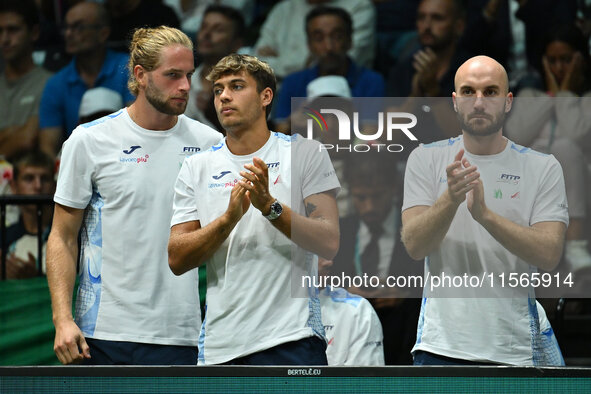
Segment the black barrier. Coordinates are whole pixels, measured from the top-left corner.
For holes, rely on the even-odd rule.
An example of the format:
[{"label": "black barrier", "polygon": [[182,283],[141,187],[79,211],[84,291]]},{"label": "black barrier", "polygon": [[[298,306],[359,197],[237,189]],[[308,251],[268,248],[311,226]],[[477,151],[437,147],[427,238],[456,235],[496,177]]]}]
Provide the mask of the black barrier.
[{"label": "black barrier", "polygon": [[1,268],[0,273],[0,280],[6,280],[6,265],[7,249],[8,245],[6,245],[6,209],[7,205],[31,204],[35,204],[37,208],[37,243],[38,247],[37,252],[37,267],[39,276],[43,275],[42,268],[42,255],[43,237],[42,218],[43,214],[42,209],[43,205],[49,205],[53,204],[53,197],[50,195],[12,195],[8,196],[0,196],[0,245],[1,249],[0,264]]},{"label": "black barrier", "polygon": [[286,377],[293,376],[342,377],[346,376],[353,377],[555,377],[591,378],[591,367],[544,367],[522,366],[407,366],[358,367],[329,366],[86,366],[79,365],[75,366],[48,366],[0,367],[0,377],[9,376],[36,376],[43,377],[58,376],[81,377],[241,377]]},{"label": "black barrier", "polygon": [[231,366],[177,367],[170,366],[90,367],[79,366],[75,367],[0,367],[0,392],[42,392],[127,393],[168,392],[206,393],[213,392],[235,393],[266,392],[296,393],[309,392],[334,393],[359,392],[368,393],[401,392],[425,393],[444,392],[454,393],[467,392],[591,392],[591,368],[573,368],[497,367],[453,367],[443,366],[391,367],[265,367]]}]

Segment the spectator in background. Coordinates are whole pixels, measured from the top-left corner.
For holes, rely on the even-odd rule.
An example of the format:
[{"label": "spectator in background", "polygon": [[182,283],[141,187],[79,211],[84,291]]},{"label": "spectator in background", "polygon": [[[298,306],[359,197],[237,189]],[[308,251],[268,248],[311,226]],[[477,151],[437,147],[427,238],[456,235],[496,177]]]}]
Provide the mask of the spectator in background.
[{"label": "spectator in background", "polygon": [[134,99],[127,87],[127,75],[126,66],[129,56],[125,54],[111,51],[106,48],[106,43],[110,33],[107,12],[100,4],[91,2],[82,2],[72,7],[67,13],[63,29],[66,46],[66,51],[74,56],[73,60],[64,68],[48,80],[41,100],[40,113],[40,149],[55,157],[62,143],[71,133],[78,124],[80,102],[85,91],[93,87],[102,86],[117,91],[122,97],[124,103],[130,103]]},{"label": "spectator in background", "polygon": [[421,47],[417,52],[399,61],[390,71],[388,76],[387,89],[388,95],[392,97],[449,97],[454,88],[453,79],[455,71],[470,55],[458,46],[459,40],[464,30],[465,22],[465,10],[461,0],[421,0],[416,14],[416,26]]},{"label": "spectator in background", "polygon": [[87,90],[84,94],[81,101],[79,112],[79,123],[81,124],[91,122],[117,111],[123,107],[123,102],[120,94],[110,89],[102,87],[98,87]]},{"label": "spectator in background", "polygon": [[181,27],[179,20],[173,9],[168,6],[163,4],[161,0],[103,0],[110,18],[111,33],[109,37],[109,47],[115,50],[122,51],[127,51],[134,30],[141,27],[156,27],[162,25],[177,28]]},{"label": "spectator in background", "polygon": [[385,287],[351,287],[349,291],[368,299],[373,306],[378,316],[385,334],[383,346],[386,365],[412,365],[410,352],[414,343],[420,306],[420,293],[412,294],[406,289],[399,289],[386,286],[385,281],[388,276],[405,276],[414,275],[421,276],[423,272],[420,262],[414,261],[408,255],[400,238],[400,213],[402,189],[397,167],[396,154],[374,151],[364,153],[349,153],[345,159],[344,178],[347,182],[354,209],[352,214],[340,220],[341,235],[339,252],[334,259],[333,272],[339,276],[343,273],[351,277],[376,276]]},{"label": "spectator in background", "polygon": [[305,19],[307,14],[316,6],[320,4],[342,8],[346,10],[353,19],[353,38],[349,56],[359,64],[366,67],[372,67],[375,50],[375,10],[370,0],[287,0],[278,3],[270,12],[260,30],[260,34],[255,46],[255,53],[260,59],[269,63],[280,80],[291,73],[302,70],[310,65],[312,61],[306,42]]},{"label": "spectator in background", "polygon": [[[414,53],[402,58],[389,72],[387,84],[387,95],[391,97],[410,97],[403,105],[402,111],[418,114],[421,120],[413,131],[422,143],[428,143],[458,135],[458,126],[450,95],[454,88],[453,83],[454,71],[470,56],[458,44],[464,28],[465,20],[465,12],[462,0],[420,0],[416,17],[417,32],[421,48]],[[436,100],[431,97],[445,97]],[[403,152],[405,157],[409,152]]]},{"label": "spectator in background", "polygon": [[353,97],[384,97],[384,81],[381,75],[358,64],[347,55],[352,46],[354,33],[351,15],[343,8],[323,6],[318,6],[310,11],[306,17],[306,31],[308,48],[313,60],[314,66],[310,68],[288,75],[284,80],[279,93],[277,106],[274,117],[277,121],[277,131],[285,132],[289,130],[289,116],[291,112],[291,97],[306,97],[306,86],[313,80],[321,76],[336,75],[345,77],[348,83]]},{"label": "spectator in background", "polygon": [[[33,277],[38,275],[38,231],[39,227],[36,204],[19,206],[20,214],[18,222],[6,228],[7,262],[7,279],[21,279]],[[15,158],[14,163],[13,178],[10,182],[10,186],[14,195],[52,195],[55,191],[55,183],[54,172],[55,166],[54,159],[39,151],[28,151]],[[46,273],[45,254],[45,243],[48,237],[52,218],[53,204],[47,204],[42,206],[41,224],[43,245],[42,252],[43,258],[41,262],[42,272]]]},{"label": "spectator in background", "polygon": [[203,16],[201,27],[196,37],[196,48],[198,60],[201,62],[195,71],[191,79],[191,89],[185,115],[216,129],[220,132],[224,132],[219,122],[213,103],[213,87],[211,82],[206,79],[207,74],[220,59],[229,54],[237,52],[242,45],[245,28],[244,20],[238,11],[233,8],[219,5],[212,5],[207,8]]},{"label": "spectator in background", "polygon": [[586,189],[587,163],[583,149],[591,149],[591,114],[589,114],[591,101],[591,61],[586,40],[581,31],[573,24],[556,26],[546,34],[542,62],[544,69],[545,91],[529,88],[525,88],[518,92],[514,109],[506,124],[506,135],[516,142],[540,151],[553,154],[560,163],[564,172],[566,191],[568,199],[569,225],[566,234],[565,255],[566,269],[576,273],[579,269],[591,270],[591,256],[589,252],[585,226],[587,220],[588,193]]},{"label": "spectator in background", "polygon": [[236,10],[242,17],[248,27],[253,21],[256,4],[256,0],[164,0],[163,3],[174,9],[181,23],[181,28],[188,36],[195,36],[202,25],[207,9],[212,6],[217,6],[230,7]]},{"label": "spectator in background", "polygon": [[35,62],[42,65],[46,69],[54,73],[66,66],[71,60],[72,56],[65,51],[62,30],[65,15],[69,9],[82,0],[62,0],[58,1],[52,0],[35,0],[40,10],[40,37],[36,44],[35,58]]},{"label": "spectator in background", "polygon": [[542,72],[542,65],[540,61],[543,49],[543,38],[548,30],[557,25],[561,24],[574,23],[577,10],[577,0],[473,0],[466,2],[467,12],[467,19],[466,28],[460,45],[471,53],[480,53],[494,58],[507,68],[510,80],[510,88],[518,88],[535,84],[535,80],[531,78],[531,73],[537,71]]},{"label": "spectator in background", "polygon": [[[384,366],[383,332],[380,321],[370,302],[362,297],[348,292],[342,288],[332,288],[327,285],[319,294],[322,319],[327,341],[326,355],[329,366]],[[319,277],[329,277],[332,261],[319,258]]]},{"label": "spectator in background", "polygon": [[39,16],[34,0],[0,0],[0,49],[5,63],[3,71],[0,75],[0,154],[10,161],[19,153],[36,149],[38,143],[39,127],[39,106],[44,86],[51,73],[34,64],[32,56],[34,43],[39,35]]}]

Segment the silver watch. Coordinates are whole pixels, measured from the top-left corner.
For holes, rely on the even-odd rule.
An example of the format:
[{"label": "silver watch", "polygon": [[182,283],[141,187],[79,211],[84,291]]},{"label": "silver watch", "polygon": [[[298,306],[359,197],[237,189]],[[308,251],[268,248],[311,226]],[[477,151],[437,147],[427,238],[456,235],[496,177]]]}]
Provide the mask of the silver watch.
[{"label": "silver watch", "polygon": [[271,204],[270,209],[271,209],[269,214],[264,216],[267,219],[271,221],[276,219],[282,214],[283,208],[281,204],[280,204],[278,200],[276,200]]}]

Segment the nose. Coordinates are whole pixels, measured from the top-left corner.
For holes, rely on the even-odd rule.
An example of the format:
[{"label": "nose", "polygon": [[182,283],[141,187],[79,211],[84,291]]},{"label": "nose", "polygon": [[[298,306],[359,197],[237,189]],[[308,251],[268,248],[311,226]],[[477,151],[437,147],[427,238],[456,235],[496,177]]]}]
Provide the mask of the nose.
[{"label": "nose", "polygon": [[477,91],[474,98],[474,105],[473,103],[474,109],[484,109],[485,103],[485,98],[484,94],[480,91]]},{"label": "nose", "polygon": [[556,76],[558,77],[562,77],[566,71],[568,66],[568,63],[564,61],[560,60],[562,61],[557,61],[554,67]]},{"label": "nose", "polygon": [[197,34],[197,41],[202,40],[208,38],[208,40],[211,36],[211,29],[206,27],[199,30],[199,31]]},{"label": "nose", "polygon": [[180,81],[179,90],[184,93],[189,91],[190,90],[191,82],[191,77],[192,76],[188,75],[184,78],[181,78]]},{"label": "nose", "polygon": [[329,35],[327,35],[324,40],[324,46],[327,53],[332,53],[335,47],[335,42],[333,38]]},{"label": "nose", "polygon": [[431,25],[432,22],[430,17],[426,16],[425,16],[418,18],[417,25],[417,30],[420,32],[426,32],[430,31]]},{"label": "nose", "polygon": [[43,182],[41,178],[42,177],[34,177],[33,182],[33,187],[37,194],[39,194],[41,191],[43,186]]},{"label": "nose", "polygon": [[73,30],[72,28],[68,27],[64,29],[63,34],[64,40],[69,41],[71,41],[72,37],[74,37]]},{"label": "nose", "polygon": [[224,87],[219,95],[219,99],[223,102],[226,102],[231,101],[230,89],[225,88]]}]

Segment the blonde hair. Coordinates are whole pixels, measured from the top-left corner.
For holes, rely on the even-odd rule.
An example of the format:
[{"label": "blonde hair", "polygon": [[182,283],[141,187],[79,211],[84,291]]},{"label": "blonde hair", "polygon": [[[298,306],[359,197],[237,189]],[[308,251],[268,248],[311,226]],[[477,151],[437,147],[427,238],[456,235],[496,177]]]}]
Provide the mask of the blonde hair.
[{"label": "blonde hair", "polygon": [[[240,54],[231,54],[221,59],[212,69],[206,77],[207,80],[213,83],[225,75],[233,75],[242,72],[246,72],[252,76],[255,80],[257,85],[257,90],[259,93],[267,87],[271,89],[273,93],[273,97],[275,97],[276,85],[276,78],[273,69],[266,63],[253,56]],[[266,108],[266,114],[269,115],[272,107],[272,101]]]},{"label": "blonde hair", "polygon": [[168,46],[178,44],[186,47],[193,51],[193,44],[187,35],[178,29],[165,26],[160,26],[155,28],[140,28],[135,30],[129,48],[130,57],[128,64],[129,79],[128,80],[128,87],[132,94],[137,96],[139,91],[139,86],[138,82],[135,78],[133,71],[136,65],[141,65],[146,71],[152,71],[158,67],[160,63],[162,50]]}]

